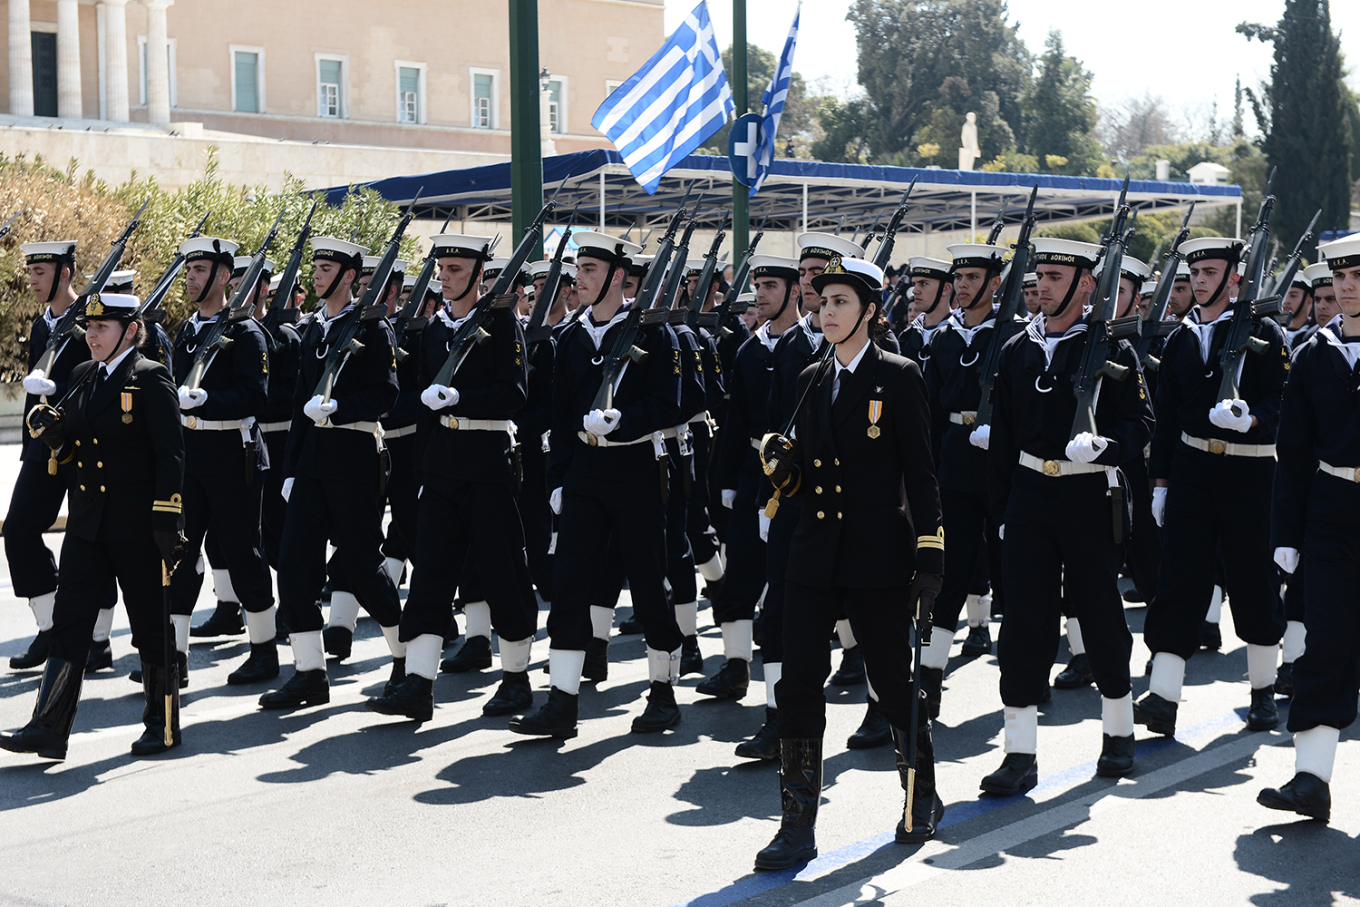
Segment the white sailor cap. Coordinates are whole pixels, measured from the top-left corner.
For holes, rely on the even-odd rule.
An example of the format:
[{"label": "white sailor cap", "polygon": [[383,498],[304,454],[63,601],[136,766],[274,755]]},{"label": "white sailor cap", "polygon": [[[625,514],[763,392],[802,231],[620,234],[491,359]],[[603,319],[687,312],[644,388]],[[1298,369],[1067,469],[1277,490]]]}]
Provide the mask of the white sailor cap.
[{"label": "white sailor cap", "polygon": [[[1131,280],[1137,288],[1152,275],[1150,266],[1138,259],[1125,255],[1121,262],[1120,277]],[[1094,274],[1098,276],[1104,269],[1104,259],[1095,267]]]},{"label": "white sailor cap", "polygon": [[629,257],[629,272],[630,276],[640,277],[644,275],[647,269],[655,258],[655,255],[638,253]]},{"label": "white sailor cap", "polygon": [[796,282],[799,278],[798,267],[799,263],[797,259],[765,254],[752,254],[750,261],[750,272],[752,280],[764,277],[777,277]]},{"label": "white sailor cap", "polygon": [[805,258],[818,258],[828,260],[838,257],[850,259],[865,259],[865,248],[847,239],[825,232],[806,232],[798,235],[797,242],[800,250],[799,255],[800,262]]},{"label": "white sailor cap", "polygon": [[608,262],[627,265],[632,256],[642,253],[642,245],[600,232],[588,231],[573,232],[573,240],[577,247],[577,258],[591,257]]},{"label": "white sailor cap", "polygon": [[1143,281],[1139,291],[1139,296],[1149,296],[1155,293],[1158,281],[1149,279]]},{"label": "white sailor cap", "polygon": [[1192,278],[1189,266],[1184,260],[1178,261],[1177,269],[1175,274],[1174,281],[1188,281]]},{"label": "white sailor cap", "polygon": [[1333,285],[1333,277],[1330,262],[1319,262],[1303,269],[1302,273],[1311,288]]},{"label": "white sailor cap", "polygon": [[269,292],[274,293],[278,291],[282,280],[282,274],[279,274],[272,277],[269,282]]},{"label": "white sailor cap", "polygon": [[1033,271],[1029,271],[1023,275],[1022,288],[1027,289],[1037,287],[1038,277],[1037,273]]},{"label": "white sailor cap", "polygon": [[1186,241],[1180,248],[1187,264],[1192,264],[1206,260],[1223,260],[1236,265],[1241,259],[1243,240],[1225,237],[1201,237]]},{"label": "white sailor cap", "polygon": [[76,243],[73,239],[47,242],[37,242],[21,244],[20,248],[26,257],[26,264],[32,264],[48,262],[69,262],[74,260]]},{"label": "white sailor cap", "polygon": [[[252,260],[252,256],[234,256],[233,276],[241,274],[248,268]],[[267,258],[264,261],[263,272],[273,274],[277,266],[273,260]]]},{"label": "white sailor cap", "polygon": [[111,292],[121,292],[125,289],[130,292],[132,290],[137,273],[136,269],[125,269],[121,270],[116,270],[111,273],[105,285],[105,289]]},{"label": "white sailor cap", "polygon": [[834,284],[847,284],[856,288],[864,302],[880,303],[884,277],[882,269],[870,262],[859,259],[834,256],[822,272],[812,278],[812,283],[817,292],[822,293],[825,287]]},{"label": "white sailor cap", "polygon": [[[550,260],[541,260],[529,264],[526,269],[531,278],[536,278],[542,276],[546,277],[552,263]],[[576,272],[576,267],[564,261],[561,266],[561,276],[566,279],[574,280]]]},{"label": "white sailor cap", "polygon": [[956,244],[947,246],[947,250],[953,259],[951,267],[954,271],[962,267],[973,268],[998,269],[1002,262],[1006,251],[1003,247],[985,244]]},{"label": "white sailor cap", "polygon": [[482,279],[488,281],[494,280],[509,263],[509,257],[496,257],[486,261],[482,271]]},{"label": "white sailor cap", "polygon": [[1037,237],[1033,239],[1034,264],[1056,264],[1080,268],[1094,268],[1100,256],[1100,246],[1096,244],[1052,237]]},{"label": "white sailor cap", "polygon": [[490,262],[491,258],[487,251],[493,239],[492,237],[460,234],[437,234],[430,237],[432,248],[436,258],[457,257]]},{"label": "white sailor cap", "polygon": [[357,271],[362,265],[362,256],[369,252],[368,248],[358,244],[334,237],[321,236],[310,238],[313,249],[313,260],[324,260],[333,261],[347,268],[352,268]]},{"label": "white sailor cap", "polygon": [[[362,260],[361,275],[372,275],[381,259],[381,256],[365,255]],[[393,271],[404,274],[409,262],[403,259],[395,259],[393,266]]]},{"label": "white sailor cap", "polygon": [[1346,269],[1360,266],[1360,236],[1347,236],[1321,245],[1318,250],[1320,255],[1326,260],[1328,266],[1331,270]]},{"label": "white sailor cap", "polygon": [[925,256],[915,256],[908,259],[907,271],[908,277],[920,277],[947,281],[952,280],[951,262]]},{"label": "white sailor cap", "polygon": [[686,268],[687,276],[698,276],[703,267],[705,262],[705,258],[688,258],[686,261]]},{"label": "white sailor cap", "polygon": [[184,240],[178,247],[178,253],[183,255],[186,263],[203,260],[214,261],[226,267],[233,267],[235,253],[239,247],[237,243],[217,237],[201,236]]},{"label": "white sailor cap", "polygon": [[98,293],[91,296],[88,300],[84,315],[84,319],[129,319],[133,317],[141,302],[135,295],[118,293]]},{"label": "white sailor cap", "polygon": [[[739,294],[736,300],[736,305],[733,310],[738,311],[744,310],[755,304],[756,301],[755,294],[751,292],[748,292]],[[753,259],[757,256],[752,256]]]}]

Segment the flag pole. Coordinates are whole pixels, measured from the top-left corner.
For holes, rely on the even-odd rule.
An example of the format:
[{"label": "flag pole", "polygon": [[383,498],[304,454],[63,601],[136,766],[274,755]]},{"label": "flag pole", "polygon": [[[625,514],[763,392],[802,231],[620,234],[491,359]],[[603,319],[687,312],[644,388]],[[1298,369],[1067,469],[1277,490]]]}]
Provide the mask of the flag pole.
[{"label": "flag pole", "polygon": [[[543,205],[543,185],[540,110],[538,0],[509,0],[511,127],[512,224],[512,244],[518,241]],[[541,240],[530,256],[535,260],[543,257]]]},{"label": "flag pole", "polygon": [[[746,0],[733,0],[733,71],[732,86],[736,117],[740,117],[749,111]],[[731,233],[733,248],[732,261],[739,261],[746,250],[749,240],[749,188],[738,182],[734,177],[732,181],[733,204]]]}]

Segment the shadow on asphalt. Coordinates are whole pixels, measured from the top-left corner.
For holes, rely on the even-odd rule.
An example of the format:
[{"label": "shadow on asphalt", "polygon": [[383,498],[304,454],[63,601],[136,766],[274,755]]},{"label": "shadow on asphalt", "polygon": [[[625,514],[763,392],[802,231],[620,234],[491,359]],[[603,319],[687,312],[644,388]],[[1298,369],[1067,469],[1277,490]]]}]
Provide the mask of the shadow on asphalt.
[{"label": "shadow on asphalt", "polygon": [[[1300,816],[1297,821],[1266,826],[1238,837],[1233,856],[1240,871],[1271,881],[1275,889],[1251,896],[1250,902],[1258,907],[1293,907],[1300,904],[1329,904],[1360,899],[1360,875],[1356,868],[1355,854],[1360,851],[1360,842],[1349,837],[1346,833]],[[1351,854],[1351,860],[1331,861],[1316,859],[1315,854]]]}]

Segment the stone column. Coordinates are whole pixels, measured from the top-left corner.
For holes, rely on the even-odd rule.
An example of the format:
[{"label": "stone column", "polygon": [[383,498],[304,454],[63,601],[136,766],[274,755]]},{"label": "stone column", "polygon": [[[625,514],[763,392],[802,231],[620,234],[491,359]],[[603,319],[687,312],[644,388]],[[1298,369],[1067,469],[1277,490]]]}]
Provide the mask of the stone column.
[{"label": "stone column", "polygon": [[170,103],[168,61],[168,43],[166,17],[166,9],[174,0],[146,0],[145,5],[148,11],[148,27],[146,53],[148,123],[163,125],[170,123]]},{"label": "stone column", "polygon": [[18,116],[32,116],[34,112],[34,93],[33,84],[31,30],[29,7],[29,0],[8,0],[9,24],[9,113]]},{"label": "stone column", "polygon": [[107,9],[106,18],[106,94],[108,119],[115,122],[129,122],[127,41],[125,0],[102,0]]},{"label": "stone column", "polygon": [[57,0],[57,64],[58,116],[64,118],[81,118],[83,114],[81,87],[81,69],[78,0]]}]

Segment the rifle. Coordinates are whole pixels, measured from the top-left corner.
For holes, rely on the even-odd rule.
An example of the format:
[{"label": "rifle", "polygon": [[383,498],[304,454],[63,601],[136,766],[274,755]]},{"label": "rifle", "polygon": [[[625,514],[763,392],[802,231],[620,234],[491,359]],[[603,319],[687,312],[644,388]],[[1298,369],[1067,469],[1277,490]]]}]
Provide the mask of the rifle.
[{"label": "rifle", "polygon": [[546,325],[546,319],[558,294],[561,284],[563,258],[573,229],[580,203],[579,200],[572,210],[566,228],[546,274],[540,297],[536,302],[525,329],[526,341],[530,347],[530,360],[534,348],[551,336],[552,328]]},{"label": "rifle", "polygon": [[1019,328],[1016,317],[1023,303],[1023,284],[1031,253],[1030,239],[1037,220],[1033,210],[1037,197],[1038,184],[1036,182],[1029,198],[1005,283],[1001,289],[1001,300],[993,329],[979,372],[981,395],[974,421],[975,426],[989,425],[993,408],[992,393],[1000,367],[1000,358],[1003,346]]},{"label": "rifle", "polygon": [[[1268,350],[1270,344],[1263,339],[1250,336],[1253,322],[1263,316],[1278,314],[1281,308],[1279,295],[1261,298],[1267,243],[1270,237],[1269,222],[1276,199],[1271,193],[1275,172],[1272,168],[1256,223],[1251,230],[1245,262],[1246,281],[1240,292],[1220,356],[1223,373],[1220,385],[1218,400],[1236,400],[1240,398],[1238,378],[1243,356],[1248,352],[1260,355]],[[1235,405],[1233,411],[1235,415],[1241,415]]]},{"label": "rifle", "polygon": [[12,224],[22,211],[22,207],[12,215],[0,228],[0,238],[2,238],[10,232],[12,228]]},{"label": "rifle", "polygon": [[732,330],[722,325],[722,320],[741,293],[749,275],[751,259],[764,235],[764,225],[769,215],[765,216],[758,230],[757,234],[753,237],[734,271],[733,279],[723,298],[711,312],[699,312],[691,310],[689,324],[694,327],[718,328],[726,337]]},{"label": "rifle", "polygon": [[[143,317],[148,321],[159,320],[157,314],[162,302],[168,293],[184,264],[185,255],[177,251],[169,265],[155,283],[137,311],[137,317]],[[208,220],[211,216],[211,212],[204,216],[187,239],[197,238]]]},{"label": "rifle", "polygon": [[1304,247],[1313,238],[1313,231],[1317,221],[1322,213],[1322,209],[1318,209],[1305,231],[1296,244],[1279,276],[1275,280],[1269,291],[1270,295],[1278,295],[1282,296],[1287,292],[1300,266]]},{"label": "rifle", "polygon": [[[392,325],[396,342],[396,356],[399,361],[404,361],[410,353],[400,347],[404,333],[421,331],[427,319],[419,316],[427,292],[437,266],[436,249],[432,243],[409,295],[407,302]],[[455,209],[451,208],[449,214],[436,235],[443,234],[450,222]]]},{"label": "rifle", "polygon": [[689,301],[689,307],[684,321],[693,329],[697,323],[698,316],[712,284],[714,275],[717,269],[719,248],[725,238],[725,233],[730,220],[730,211],[724,217],[705,257],[704,264],[700,271],[696,284],[695,298]]},{"label": "rifle", "polygon": [[1152,299],[1143,315],[1135,351],[1143,368],[1155,371],[1160,367],[1160,360],[1149,352],[1156,339],[1166,336],[1180,324],[1165,321],[1165,313],[1168,307],[1178,268],[1184,257],[1179,249],[1189,235],[1189,225],[1196,203],[1192,201],[1162,266],[1162,270]]},{"label": "rifle", "polygon": [[130,237],[140,224],[141,217],[150,201],[149,197],[112,245],[109,252],[77,299],[69,306],[53,327],[48,339],[46,347],[34,370],[46,376],[50,373],[58,353],[68,338],[81,332],[78,323],[83,316],[90,296],[100,293],[113,271],[117,268]]},{"label": "rifle", "polygon": [[[1005,224],[1004,219],[1006,211],[1006,206],[1004,202],[994,221],[985,244],[993,247],[999,239]],[[1027,212],[1027,218],[1032,209],[1034,196],[1033,191]],[[1035,188],[1037,191],[1037,183]]]},{"label": "rifle", "polygon": [[314,201],[311,209],[290,252],[289,259],[280,277],[279,285],[263,324],[266,329],[266,340],[272,350],[277,350],[278,346],[272,335],[283,322],[294,324],[298,321],[298,310],[292,303],[302,257],[311,234],[311,222],[320,199],[319,195]]},{"label": "rifle", "polygon": [[229,347],[233,341],[226,333],[234,325],[249,318],[253,309],[252,300],[255,288],[263,271],[267,251],[277,234],[285,209],[281,209],[274,223],[254,255],[229,304],[208,327],[198,346],[184,385],[188,389],[199,389],[207,369],[218,351]]},{"label": "rifle", "polygon": [[882,218],[882,212],[875,214],[875,218],[865,235],[864,246],[867,249],[868,244],[874,240],[878,234],[878,225]]},{"label": "rifle", "polygon": [[909,209],[908,203],[917,181],[917,177],[913,177],[900,202],[885,228],[883,236],[871,262],[881,269],[886,267],[891,257],[894,247],[896,234],[906,213]]},{"label": "rifle", "polygon": [[681,281],[686,277],[690,240],[698,222],[696,209],[696,216],[691,217],[673,254],[669,267],[666,272],[659,299],[657,304],[661,308],[669,310],[668,319],[675,317],[675,305],[678,299]]},{"label": "rifle", "polygon": [[[348,312],[340,316],[331,330],[335,333],[313,396],[321,396],[323,403],[331,400],[335,381],[341,366],[352,355],[360,353],[365,346],[356,338],[362,323],[385,318],[386,308],[382,301],[399,252],[400,243],[412,218],[415,207],[423,190],[421,186],[400,219],[386,245],[362,297]],[[318,424],[326,424],[328,419]]]}]

